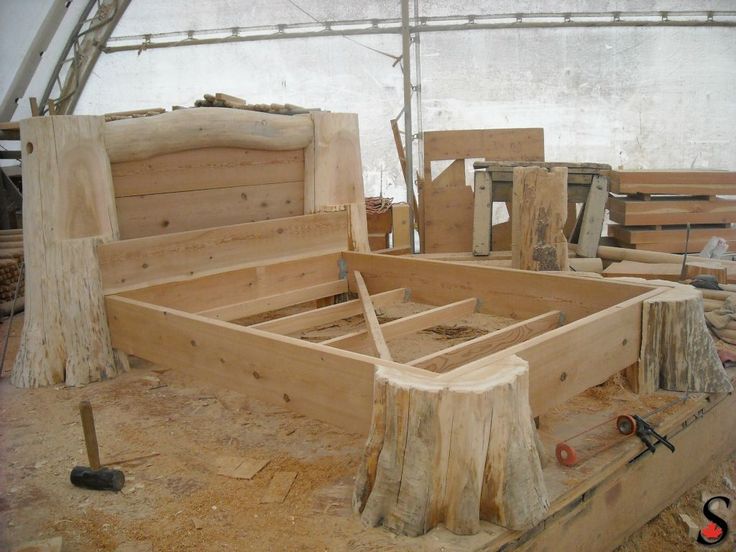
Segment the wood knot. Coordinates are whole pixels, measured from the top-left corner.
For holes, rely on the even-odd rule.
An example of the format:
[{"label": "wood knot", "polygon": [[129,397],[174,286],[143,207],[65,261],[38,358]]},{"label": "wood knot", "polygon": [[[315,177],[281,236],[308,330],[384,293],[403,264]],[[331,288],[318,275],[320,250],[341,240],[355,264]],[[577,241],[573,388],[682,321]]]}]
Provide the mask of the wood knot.
[{"label": "wood knot", "polygon": [[288,394],[284,393],[283,396],[284,401],[288,403],[291,400]]},{"label": "wood knot", "polygon": [[567,373],[563,371],[560,375],[560,381],[564,382],[567,378]]},{"label": "wood knot", "polygon": [[261,376],[260,375],[258,371],[253,371],[252,374],[255,379],[260,379]]}]

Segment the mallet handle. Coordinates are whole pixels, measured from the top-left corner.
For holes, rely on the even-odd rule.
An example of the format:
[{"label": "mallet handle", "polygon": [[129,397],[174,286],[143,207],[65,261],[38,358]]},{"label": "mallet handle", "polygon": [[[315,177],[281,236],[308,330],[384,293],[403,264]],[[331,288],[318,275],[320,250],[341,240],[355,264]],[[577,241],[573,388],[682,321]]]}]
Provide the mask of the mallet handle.
[{"label": "mallet handle", "polygon": [[101,465],[100,462],[98,445],[95,428],[93,413],[91,405],[89,401],[81,401],[79,407],[87,452],[89,463],[92,470],[99,470]]}]

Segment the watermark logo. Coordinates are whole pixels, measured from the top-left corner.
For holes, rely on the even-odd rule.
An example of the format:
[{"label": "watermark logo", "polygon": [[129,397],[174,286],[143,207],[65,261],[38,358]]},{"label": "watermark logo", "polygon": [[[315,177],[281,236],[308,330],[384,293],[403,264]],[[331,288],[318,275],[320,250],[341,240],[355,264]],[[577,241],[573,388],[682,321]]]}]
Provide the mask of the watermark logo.
[{"label": "watermark logo", "polygon": [[709,522],[705,527],[700,530],[697,539],[698,543],[705,546],[715,546],[721,543],[728,537],[729,531],[729,525],[725,520],[713,511],[716,503],[721,502],[725,505],[726,509],[730,508],[731,501],[728,497],[722,496],[715,496],[706,501],[703,507],[703,514]]}]

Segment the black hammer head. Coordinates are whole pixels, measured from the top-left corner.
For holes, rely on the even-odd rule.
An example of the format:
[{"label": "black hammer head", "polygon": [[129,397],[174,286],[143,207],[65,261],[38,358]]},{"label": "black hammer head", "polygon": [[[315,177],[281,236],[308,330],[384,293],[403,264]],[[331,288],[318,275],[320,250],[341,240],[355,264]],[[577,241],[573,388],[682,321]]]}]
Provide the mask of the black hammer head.
[{"label": "black hammer head", "polygon": [[72,469],[70,476],[71,483],[79,487],[95,490],[105,490],[120,491],[123,487],[125,482],[125,478],[122,471],[108,468],[101,468],[97,470],[84,466],[77,466]]}]

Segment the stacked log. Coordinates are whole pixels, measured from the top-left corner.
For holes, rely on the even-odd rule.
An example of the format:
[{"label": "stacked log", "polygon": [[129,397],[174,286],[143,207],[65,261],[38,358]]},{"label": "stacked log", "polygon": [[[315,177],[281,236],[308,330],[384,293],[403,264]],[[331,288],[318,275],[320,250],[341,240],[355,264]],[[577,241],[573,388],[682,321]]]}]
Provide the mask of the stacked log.
[{"label": "stacked log", "polygon": [[305,114],[314,111],[322,111],[318,108],[306,108],[293,104],[288,103],[284,104],[273,103],[267,104],[263,103],[253,104],[248,104],[244,99],[226,94],[222,93],[213,94],[204,94],[202,99],[199,99],[194,102],[194,107],[213,107],[237,109],[247,110],[275,114],[288,115]]},{"label": "stacked log", "polygon": [[[14,259],[0,259],[0,303],[10,301],[14,299],[17,284],[20,276],[19,263]],[[24,282],[21,278],[20,286],[18,289],[18,297],[24,296]]]}]

